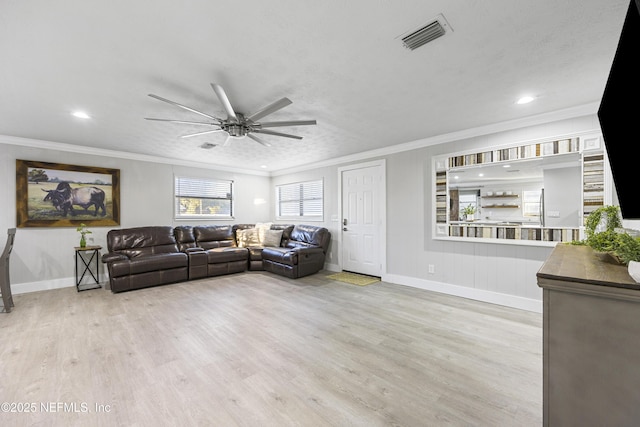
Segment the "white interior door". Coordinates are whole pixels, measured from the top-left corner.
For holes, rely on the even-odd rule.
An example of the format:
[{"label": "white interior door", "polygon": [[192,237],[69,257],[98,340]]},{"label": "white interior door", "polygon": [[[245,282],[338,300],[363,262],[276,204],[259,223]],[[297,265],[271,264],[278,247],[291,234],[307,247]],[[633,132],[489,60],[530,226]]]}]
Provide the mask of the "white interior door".
[{"label": "white interior door", "polygon": [[383,216],[385,199],[384,194],[385,178],[383,165],[378,165],[360,167],[356,166],[341,171],[342,193],[342,270],[381,277],[383,270],[382,260],[385,253],[383,239],[384,231]]}]

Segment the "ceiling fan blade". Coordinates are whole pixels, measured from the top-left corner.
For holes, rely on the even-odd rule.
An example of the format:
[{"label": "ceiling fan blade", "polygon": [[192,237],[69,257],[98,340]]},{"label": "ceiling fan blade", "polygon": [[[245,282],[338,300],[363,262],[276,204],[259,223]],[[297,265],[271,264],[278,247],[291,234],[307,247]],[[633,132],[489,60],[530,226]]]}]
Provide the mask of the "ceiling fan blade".
[{"label": "ceiling fan blade", "polygon": [[264,140],[250,133],[249,133],[246,135],[250,138],[263,145],[269,147],[272,145],[270,144]]},{"label": "ceiling fan blade", "polygon": [[221,120],[211,115],[210,115],[194,109],[175,102],[161,97],[153,94],[148,94],[148,97],[149,96],[162,101],[179,107],[184,109],[214,120],[219,121]]},{"label": "ceiling fan blade", "polygon": [[238,122],[238,119],[234,111],[224,90],[221,86],[217,84],[211,83],[211,86],[219,99],[222,105],[226,112],[228,119]]},{"label": "ceiling fan blade", "polygon": [[291,138],[296,139],[302,139],[302,137],[294,135],[278,132],[267,130],[256,129],[253,132],[266,134],[278,136]]},{"label": "ceiling fan blade", "polygon": [[307,125],[315,125],[317,124],[316,120],[299,120],[295,121],[287,121],[269,122],[257,124],[259,128],[272,127],[294,126]]},{"label": "ceiling fan blade", "polygon": [[253,113],[247,117],[248,120],[255,121],[259,120],[259,119],[275,112],[291,104],[292,101],[285,97],[274,102],[259,110]]},{"label": "ceiling fan blade", "polygon": [[219,132],[221,132],[224,130],[220,129],[214,129],[216,130],[212,130],[195,133],[184,135],[180,137],[182,138],[187,138],[202,135]]},{"label": "ceiling fan blade", "polygon": [[177,123],[188,124],[200,125],[215,126],[219,126],[219,123],[201,122],[192,121],[176,120],[170,119],[150,118],[145,118],[145,120],[149,120],[160,121]]}]

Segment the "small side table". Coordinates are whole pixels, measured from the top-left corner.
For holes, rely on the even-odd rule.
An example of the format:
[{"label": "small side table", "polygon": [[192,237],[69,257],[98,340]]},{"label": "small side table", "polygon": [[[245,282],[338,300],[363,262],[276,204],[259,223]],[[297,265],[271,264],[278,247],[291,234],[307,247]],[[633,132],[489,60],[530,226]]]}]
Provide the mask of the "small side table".
[{"label": "small side table", "polygon": [[[78,292],[86,290],[101,288],[99,277],[99,262],[101,246],[87,246],[85,247],[74,247],[75,251],[75,271],[76,287]],[[95,283],[89,282],[91,283],[81,284],[88,272]]]}]

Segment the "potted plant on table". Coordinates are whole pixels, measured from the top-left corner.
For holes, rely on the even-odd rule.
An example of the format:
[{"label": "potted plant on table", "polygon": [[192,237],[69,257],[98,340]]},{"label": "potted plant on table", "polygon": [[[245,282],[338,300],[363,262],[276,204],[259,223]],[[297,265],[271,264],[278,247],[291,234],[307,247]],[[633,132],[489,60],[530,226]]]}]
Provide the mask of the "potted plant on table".
[{"label": "potted plant on table", "polygon": [[475,206],[470,204],[465,206],[462,210],[463,215],[465,216],[465,220],[468,221],[474,221],[475,219],[475,214],[477,210]]},{"label": "potted plant on table", "polygon": [[603,206],[590,213],[585,223],[585,229],[586,239],[581,241],[574,242],[574,244],[590,246],[595,251],[610,256],[617,263],[627,266],[631,276],[637,281],[640,276],[640,236],[636,230],[623,229],[619,206]]},{"label": "potted plant on table", "polygon": [[86,234],[90,234],[92,233],[83,222],[76,229],[81,235],[80,243],[80,247],[82,248],[86,247]]}]

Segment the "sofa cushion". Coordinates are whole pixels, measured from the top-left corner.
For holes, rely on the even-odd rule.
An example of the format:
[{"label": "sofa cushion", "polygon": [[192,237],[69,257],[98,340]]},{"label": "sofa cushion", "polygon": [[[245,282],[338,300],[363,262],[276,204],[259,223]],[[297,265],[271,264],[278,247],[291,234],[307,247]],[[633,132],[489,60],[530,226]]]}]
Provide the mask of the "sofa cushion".
[{"label": "sofa cushion", "polygon": [[198,226],[194,227],[194,234],[197,246],[206,249],[225,247],[233,247],[236,245],[233,232],[233,229],[231,225],[214,225],[210,226]]},{"label": "sofa cushion", "polygon": [[124,229],[116,229],[110,230],[107,234],[107,244],[109,252],[118,252],[126,255],[131,258],[161,253],[167,253],[178,252],[178,248],[176,242],[173,232],[173,228],[169,226],[149,226]]},{"label": "sofa cushion", "polygon": [[247,248],[249,252],[249,261],[261,261],[262,259],[262,255],[263,247],[261,246],[257,246],[253,247]]},{"label": "sofa cushion", "polygon": [[260,244],[264,246],[263,243],[265,236],[266,231],[270,230],[273,223],[269,222],[267,223],[256,223],[255,228],[257,230],[258,234],[258,239],[260,243]]},{"label": "sofa cushion", "polygon": [[185,252],[189,249],[196,248],[196,241],[194,233],[192,226],[178,226],[174,228],[174,234],[178,247],[179,251]]},{"label": "sofa cushion", "polygon": [[298,264],[298,252],[287,248],[277,247],[265,247],[262,252],[262,257],[263,261],[272,261],[277,263],[286,265],[293,266]]},{"label": "sofa cushion", "polygon": [[240,229],[236,230],[236,239],[238,247],[243,248],[261,246],[259,236],[259,232],[257,228],[250,228],[246,229]]},{"label": "sofa cushion", "polygon": [[330,239],[330,234],[327,228],[307,225],[296,225],[291,232],[290,239],[286,242],[286,246],[290,248],[296,248],[319,247],[326,253]]},{"label": "sofa cushion", "polygon": [[262,246],[267,247],[280,247],[283,233],[283,230],[265,230],[264,237],[262,241]]},{"label": "sofa cushion", "polygon": [[154,254],[135,257],[129,260],[114,261],[111,266],[110,275],[114,277],[119,277],[129,275],[184,267],[188,267],[188,256],[183,253],[175,253]]},{"label": "sofa cushion", "polygon": [[230,247],[226,247],[224,248],[215,248],[207,250],[208,263],[211,264],[220,263],[224,263],[236,261],[248,261],[248,251],[246,248]]}]

